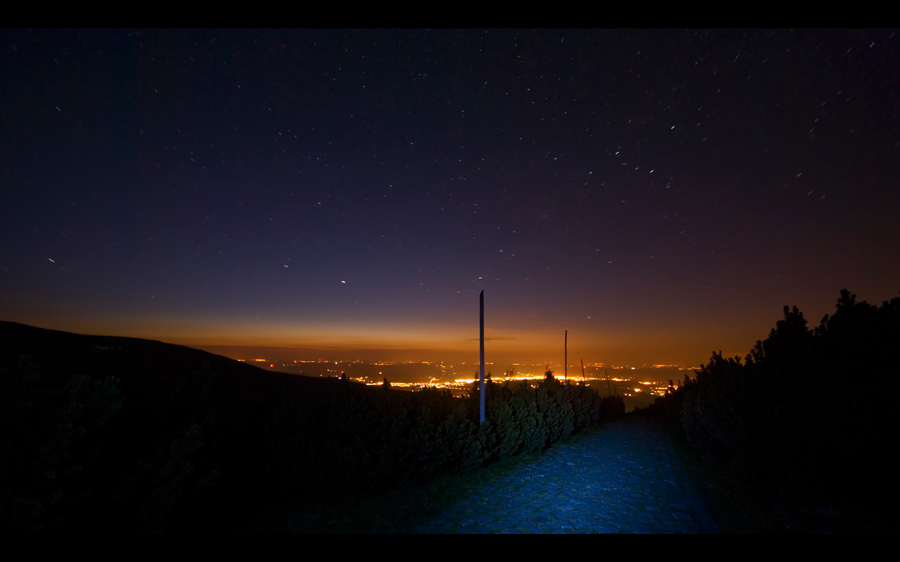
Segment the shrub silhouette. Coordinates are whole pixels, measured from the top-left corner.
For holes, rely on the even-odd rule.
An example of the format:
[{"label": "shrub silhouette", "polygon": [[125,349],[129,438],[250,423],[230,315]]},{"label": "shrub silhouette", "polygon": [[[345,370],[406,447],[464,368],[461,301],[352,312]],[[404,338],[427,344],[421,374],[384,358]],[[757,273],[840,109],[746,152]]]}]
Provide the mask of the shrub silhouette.
[{"label": "shrub silhouette", "polygon": [[798,308],[784,307],[784,316],[765,340],[758,341],[745,359],[724,357],[718,352],[676,391],[664,399],[671,414],[680,402],[683,428],[692,443],[733,463],[734,468],[760,484],[770,486],[785,498],[806,503],[888,510],[900,497],[900,491],[893,473],[893,433],[900,422],[896,400],[900,386],[900,373],[896,361],[896,351],[900,346],[900,297],[876,306],[858,301],[848,290],[842,290],[834,315],[825,317],[812,331]]},{"label": "shrub silhouette", "polygon": [[[488,422],[479,424],[477,387],[467,398],[454,398],[449,391],[431,389],[408,393],[383,385],[371,388],[345,378],[313,379],[265,371],[196,350],[141,340],[74,335],[0,323],[0,410],[0,491],[0,528],[11,531],[129,531],[158,532],[232,528],[243,509],[264,509],[268,502],[319,502],[354,499],[449,473],[468,473],[490,462],[524,453],[535,453],[603,419],[614,410],[590,388],[576,385],[563,389],[551,375],[535,389],[528,383],[486,381]],[[54,343],[40,348],[42,363],[24,357],[10,369],[11,353],[42,339]],[[113,343],[128,351],[109,353]],[[21,332],[23,344],[9,345]]]},{"label": "shrub silhouette", "polygon": [[90,487],[98,476],[93,461],[108,444],[104,442],[103,435],[106,424],[121,408],[123,401],[118,389],[118,381],[110,377],[94,381],[75,375],[64,386],[43,371],[31,357],[22,357],[16,371],[0,373],[0,409],[3,413],[0,423],[0,445],[3,461],[0,471],[0,490],[5,491],[0,507],[0,528],[14,532],[37,532],[57,529],[90,502]]}]

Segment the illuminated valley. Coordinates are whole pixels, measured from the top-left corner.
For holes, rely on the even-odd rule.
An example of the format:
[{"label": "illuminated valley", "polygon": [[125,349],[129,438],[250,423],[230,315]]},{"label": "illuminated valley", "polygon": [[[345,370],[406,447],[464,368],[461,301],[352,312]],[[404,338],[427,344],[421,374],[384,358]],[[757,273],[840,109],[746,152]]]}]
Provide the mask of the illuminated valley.
[{"label": "illuminated valley", "polygon": [[[346,377],[350,380],[372,386],[381,386],[386,379],[392,388],[413,391],[428,387],[448,390],[458,397],[466,396],[477,378],[478,363],[447,363],[428,361],[381,361],[310,359],[257,358],[236,358],[265,369],[313,377]],[[672,381],[676,389],[685,376],[693,377],[697,367],[667,365],[637,366],[596,363],[585,364],[583,376],[580,364],[569,364],[567,373],[560,363],[531,364],[517,363],[506,365],[487,362],[486,371],[494,383],[513,383],[526,382],[535,386],[543,379],[548,368],[557,380],[571,384],[585,384],[596,390],[601,396],[618,395],[625,397],[627,409],[651,403],[657,396],[664,396]]]}]

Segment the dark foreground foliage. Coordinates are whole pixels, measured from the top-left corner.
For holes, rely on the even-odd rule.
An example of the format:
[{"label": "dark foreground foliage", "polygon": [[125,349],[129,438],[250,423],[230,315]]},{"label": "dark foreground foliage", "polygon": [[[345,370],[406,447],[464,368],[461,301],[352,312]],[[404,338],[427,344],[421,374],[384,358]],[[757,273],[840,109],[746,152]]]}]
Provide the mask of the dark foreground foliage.
[{"label": "dark foreground foliage", "polygon": [[528,384],[487,384],[487,423],[478,425],[478,393],[462,400],[435,388],[413,393],[333,379],[316,379],[266,371],[197,350],[139,339],[74,335],[0,321],[0,532],[178,532],[231,530],[244,523],[248,515],[286,501],[316,503],[351,500],[445,474],[472,471],[485,464],[524,453],[538,452],[588,426],[625,411],[620,398],[603,398],[586,386],[562,386],[550,376],[535,388]]},{"label": "dark foreground foliage", "polygon": [[680,424],[692,445],[729,464],[737,474],[789,502],[822,508],[843,508],[888,513],[895,509],[900,496],[895,467],[900,427],[900,365],[897,353],[900,348],[900,297],[878,306],[856,301],[855,296],[843,289],[834,315],[825,316],[817,328],[811,330],[799,309],[785,307],[783,318],[765,341],[759,341],[746,358],[725,358],[719,353],[676,390],[657,400],[646,413],[656,413]]},{"label": "dark foreground foliage", "polygon": [[587,386],[571,386],[566,390],[556,380],[548,379],[535,388],[527,384],[487,384],[487,420],[482,426],[478,424],[478,393],[474,390],[467,399],[453,398],[449,391],[426,389],[414,393],[364,386],[341,381],[330,391],[328,401],[321,410],[310,409],[300,396],[291,397],[279,408],[266,428],[266,439],[275,455],[271,477],[290,486],[292,494],[312,500],[340,497],[360,497],[370,491],[390,489],[412,482],[423,482],[439,475],[456,472],[470,472],[487,463],[525,453],[538,452],[588,426],[599,423],[609,415],[611,401],[601,398]]}]

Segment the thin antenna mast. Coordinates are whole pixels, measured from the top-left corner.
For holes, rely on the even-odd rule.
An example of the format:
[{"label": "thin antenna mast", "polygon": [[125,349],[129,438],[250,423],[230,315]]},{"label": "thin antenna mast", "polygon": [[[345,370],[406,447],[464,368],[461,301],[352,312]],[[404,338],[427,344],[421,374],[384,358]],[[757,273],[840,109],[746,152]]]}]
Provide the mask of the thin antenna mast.
[{"label": "thin antenna mast", "polygon": [[485,370],[484,347],[484,291],[482,290],[480,294],[480,392],[480,423],[484,424],[485,418],[485,397],[486,393],[485,382]]}]

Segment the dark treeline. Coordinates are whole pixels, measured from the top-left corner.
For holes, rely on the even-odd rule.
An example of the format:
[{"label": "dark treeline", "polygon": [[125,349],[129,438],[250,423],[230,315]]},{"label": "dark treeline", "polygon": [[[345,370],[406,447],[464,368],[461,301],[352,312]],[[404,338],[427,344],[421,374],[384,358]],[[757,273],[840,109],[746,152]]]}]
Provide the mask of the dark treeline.
[{"label": "dark treeline", "polygon": [[715,352],[710,362],[648,409],[647,413],[663,414],[683,430],[692,444],[715,459],[729,463],[736,473],[788,501],[813,506],[887,512],[896,508],[900,493],[895,466],[900,426],[900,355],[900,297],[878,306],[856,301],[856,296],[843,289],[834,314],[826,317],[812,330],[799,310],[785,306],[784,316],[764,341],[759,341],[745,358],[726,358]]},{"label": "dark treeline", "polygon": [[467,398],[455,398],[447,391],[428,389],[413,393],[336,379],[309,378],[266,371],[197,350],[145,340],[68,334],[0,321],[0,530],[7,532],[171,532],[232,530],[254,515],[285,501],[315,504],[356,499],[450,473],[468,472],[505,457],[540,451],[582,429],[625,411],[620,397],[602,398],[587,386],[563,386],[550,375],[534,388],[528,383],[487,383],[487,421],[479,426],[477,389]]}]

